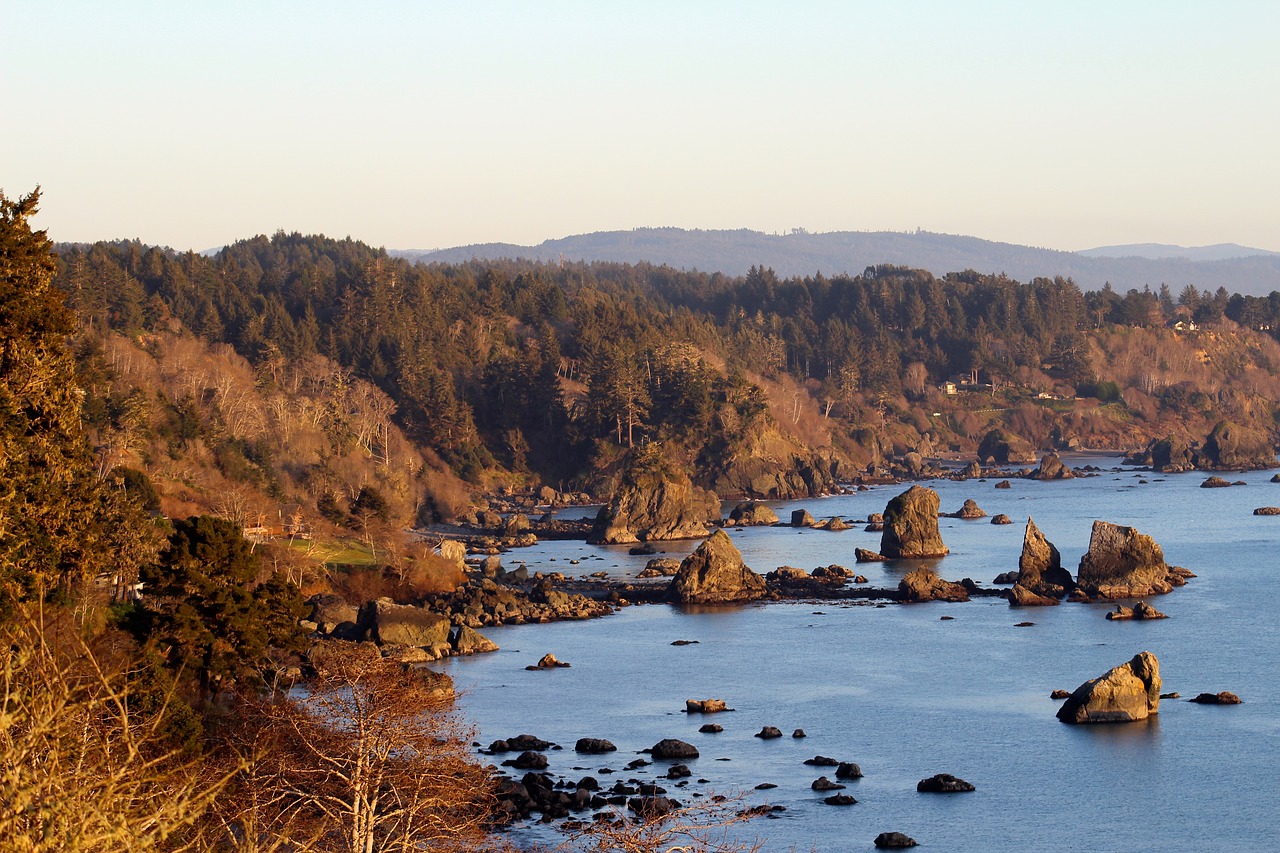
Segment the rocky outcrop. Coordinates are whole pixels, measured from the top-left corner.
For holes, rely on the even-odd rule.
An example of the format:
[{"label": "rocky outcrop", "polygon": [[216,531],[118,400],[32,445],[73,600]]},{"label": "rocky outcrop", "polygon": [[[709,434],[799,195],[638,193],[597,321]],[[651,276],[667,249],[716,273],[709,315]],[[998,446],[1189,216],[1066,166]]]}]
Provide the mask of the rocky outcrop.
[{"label": "rocky outcrop", "polygon": [[723,699],[711,699],[696,700],[690,699],[685,702],[686,707],[685,712],[691,714],[707,714],[718,713],[728,711],[727,704]]},{"label": "rocky outcrop", "polygon": [[1129,662],[1115,667],[1102,676],[1086,682],[1075,690],[1057,712],[1057,718],[1065,723],[1078,724],[1138,721],[1158,712],[1161,683],[1158,660],[1153,654],[1144,651],[1133,657]]},{"label": "rocky outcrop", "polygon": [[318,594],[307,600],[312,609],[309,620],[316,624],[318,633],[340,639],[356,639],[356,626],[359,619],[359,610],[340,596],[331,594]]},{"label": "rocky outcrop", "polygon": [[[597,601],[580,594],[568,593],[555,589],[547,577],[527,592],[489,578],[475,578],[451,593],[431,595],[424,601],[431,610],[448,616],[453,624],[477,627],[592,618],[613,613],[613,607],[607,602]],[[518,573],[508,573],[507,578],[517,579]]]},{"label": "rocky outcrop", "polygon": [[680,759],[694,759],[699,757],[699,752],[696,747],[686,742],[675,739],[665,739],[660,741],[651,748],[650,752],[654,758],[663,760]]},{"label": "rocky outcrop", "polygon": [[960,519],[976,519],[986,517],[987,513],[979,507],[973,499],[966,499],[959,511],[950,514],[950,517]]},{"label": "rocky outcrop", "polygon": [[878,849],[903,849],[917,846],[917,842],[909,836],[901,832],[893,831],[879,833],[874,840],[874,847]]},{"label": "rocky outcrop", "polygon": [[1029,475],[1030,479],[1046,481],[1072,478],[1074,474],[1065,465],[1056,453],[1049,453],[1042,457],[1039,467]]},{"label": "rocky outcrop", "polygon": [[683,561],[668,590],[668,600],[681,604],[713,604],[749,601],[762,598],[766,591],[765,581],[744,564],[740,553],[724,530],[717,530],[700,545],[697,550]]},{"label": "rocky outcrop", "polygon": [[878,562],[885,562],[888,558],[881,554],[862,548],[855,548],[855,560],[857,563]]},{"label": "rocky outcrop", "polygon": [[1234,693],[1227,691],[1223,691],[1218,693],[1212,693],[1204,692],[1189,700],[1190,702],[1200,704],[1232,705],[1241,704],[1242,700]]},{"label": "rocky outcrop", "polygon": [[936,491],[914,484],[910,489],[892,499],[886,507],[884,514],[884,525],[879,552],[890,558],[924,558],[945,556],[948,551],[940,535],[937,522],[940,500]]},{"label": "rocky outcrop", "polygon": [[1200,488],[1222,488],[1231,487],[1232,483],[1220,477],[1214,475],[1209,477],[1200,484]]},{"label": "rocky outcrop", "polygon": [[1199,453],[1198,466],[1204,470],[1229,470],[1268,469],[1277,467],[1275,449],[1265,433],[1244,428],[1230,421],[1223,420],[1216,425],[1206,438]]},{"label": "rocky outcrop", "polygon": [[500,650],[498,645],[472,628],[464,625],[454,629],[451,635],[450,644],[454,654],[464,656],[473,654],[494,652]]},{"label": "rocky outcrop", "polygon": [[972,792],[976,790],[974,785],[950,774],[936,774],[936,775],[920,781],[917,786],[917,791],[924,793],[945,793]]},{"label": "rocky outcrop", "polygon": [[969,600],[969,592],[963,585],[941,579],[933,570],[925,568],[920,568],[906,574],[901,580],[898,587],[897,600],[906,603],[933,601],[961,602]]},{"label": "rocky outcrop", "polygon": [[1040,595],[1024,586],[1020,583],[1016,583],[1009,592],[1008,597],[1010,606],[1017,607],[1048,606],[1059,605],[1059,598]]},{"label": "rocky outcrop", "polygon": [[1080,561],[1077,576],[1077,584],[1089,597],[1102,599],[1139,598],[1170,592],[1175,584],[1175,579],[1159,545],[1149,536],[1139,533],[1133,528],[1099,520],[1094,522],[1089,548]]},{"label": "rocky outcrop", "polygon": [[1023,548],[1019,560],[1019,572],[1018,581],[1021,585],[1037,595],[1058,598],[1065,596],[1074,585],[1070,572],[1062,567],[1060,551],[1046,539],[1032,519],[1028,517],[1024,538]]},{"label": "rocky outcrop", "polygon": [[1106,619],[1112,621],[1135,620],[1155,620],[1168,618],[1167,616],[1145,602],[1140,602],[1132,608],[1122,605],[1117,605],[1115,609],[1106,614]]},{"label": "rocky outcrop", "polygon": [[1009,525],[1013,523],[1011,519],[1007,514],[1001,513],[992,517],[992,518],[990,523],[994,525]]},{"label": "rocky outcrop", "polygon": [[983,437],[977,452],[978,460],[983,463],[990,461],[997,465],[1020,464],[1027,464],[1036,462],[1036,455],[1032,446],[1022,437],[998,428],[990,431]]},{"label": "rocky outcrop", "polygon": [[793,438],[784,434],[775,427],[757,424],[748,427],[747,433],[731,455],[721,461],[717,469],[709,473],[705,482],[719,494],[771,500],[786,500],[827,494],[836,490],[835,474],[840,461],[825,451],[815,451]]},{"label": "rocky outcrop", "polygon": [[797,509],[792,512],[791,519],[791,525],[794,527],[812,527],[815,523],[815,519],[806,509]]},{"label": "rocky outcrop", "polygon": [[730,514],[729,519],[732,524],[740,526],[773,525],[779,523],[779,519],[775,512],[765,504],[753,501],[740,503],[734,507]]},{"label": "rocky outcrop", "polygon": [[611,500],[599,511],[588,541],[594,544],[632,543],[640,541],[698,538],[707,534],[709,522],[720,520],[719,501],[714,493],[694,486],[687,475],[663,456],[659,445],[655,444],[636,450]]}]

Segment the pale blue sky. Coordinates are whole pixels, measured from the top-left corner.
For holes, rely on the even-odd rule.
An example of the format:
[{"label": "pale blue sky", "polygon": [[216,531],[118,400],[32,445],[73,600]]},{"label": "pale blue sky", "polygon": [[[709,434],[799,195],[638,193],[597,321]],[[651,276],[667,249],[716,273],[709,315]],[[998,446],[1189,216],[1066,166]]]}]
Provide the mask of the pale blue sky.
[{"label": "pale blue sky", "polygon": [[10,197],[43,185],[42,224],[56,240],[137,239],[198,250],[277,229],[345,236],[395,248],[428,248],[489,241],[528,243],[588,231],[646,226],[788,230],[931,230],[1064,249],[1128,242],[1239,243],[1280,250],[1280,2],[776,2],[764,3],[628,2],[87,2],[0,0],[0,186]]}]

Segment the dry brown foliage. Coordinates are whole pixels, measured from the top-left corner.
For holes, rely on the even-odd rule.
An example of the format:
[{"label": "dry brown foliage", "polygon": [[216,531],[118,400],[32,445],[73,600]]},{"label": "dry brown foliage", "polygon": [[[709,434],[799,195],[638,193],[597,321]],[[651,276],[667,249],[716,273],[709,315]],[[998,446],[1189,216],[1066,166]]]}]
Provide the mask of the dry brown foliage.
[{"label": "dry brown foliage", "polygon": [[603,813],[590,823],[571,831],[568,839],[549,853],[678,853],[754,853],[764,848],[764,842],[758,839],[742,840],[734,830],[761,813],[757,811],[743,808],[744,795],[734,794],[729,796],[715,795],[706,800],[674,809],[661,816],[647,817],[630,814],[618,808]]}]

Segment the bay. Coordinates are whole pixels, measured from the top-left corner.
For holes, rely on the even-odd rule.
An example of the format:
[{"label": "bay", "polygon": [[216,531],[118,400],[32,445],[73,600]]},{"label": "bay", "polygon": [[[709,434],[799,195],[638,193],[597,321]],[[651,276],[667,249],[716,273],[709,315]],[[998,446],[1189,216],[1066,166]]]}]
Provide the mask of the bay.
[{"label": "bay", "polygon": [[[687,804],[694,793],[743,793],[745,805],[782,804],[787,811],[737,827],[740,838],[765,840],[765,850],[870,850],[877,833],[897,829],[938,850],[1280,850],[1279,784],[1272,769],[1280,758],[1280,669],[1274,661],[1280,633],[1271,587],[1280,551],[1280,517],[1252,516],[1254,507],[1280,504],[1280,488],[1265,471],[1229,476],[1249,485],[1200,490],[1203,474],[1164,475],[1116,469],[1096,477],[1049,483],[1013,480],[1010,490],[994,490],[994,481],[931,481],[949,512],[971,497],[990,514],[1007,513],[1015,524],[940,519],[941,532],[952,554],[931,563],[951,581],[970,576],[986,587],[997,573],[1016,568],[1026,518],[1030,515],[1074,571],[1096,518],[1133,526],[1160,542],[1168,562],[1190,568],[1199,577],[1153,603],[1171,618],[1153,622],[1109,622],[1105,603],[1011,610],[1003,599],[887,606],[831,602],[767,603],[694,612],[664,605],[633,606],[605,619],[489,629],[501,652],[448,662],[480,744],[526,732],[565,746],[549,753],[551,773],[574,780],[591,772],[607,787],[617,779],[660,780],[667,763],[624,772],[623,765],[664,737],[695,743],[702,756],[688,764],[701,782],[667,790]],[[1179,691],[1149,723],[1074,728],[1057,722],[1050,690],[1074,688],[1145,649],[1159,657],[1165,691]],[[854,547],[877,548],[880,536],[861,529],[830,533],[777,526],[729,531],[749,566],[762,573],[780,566],[854,565]],[[550,541],[503,557],[537,571],[633,576],[648,558],[628,556],[625,548]],[[771,504],[785,521],[794,508],[856,520],[878,511],[906,486],[886,486],[850,495]],[[827,806],[809,784],[832,769],[805,766],[802,761],[818,754],[860,764],[865,775],[845,790],[859,801],[852,807]],[[932,795],[915,792],[918,780],[942,772],[958,775],[977,787],[972,794]],[[859,565],[873,586],[891,586],[918,562]],[[723,697],[735,711],[706,718],[682,713],[685,699]],[[572,746],[579,737],[604,737],[620,748],[610,756],[578,756]],[[1245,704],[1230,707],[1201,706],[1185,701],[1200,691],[1239,693]],[[513,826],[512,837],[522,843],[557,841],[554,828]],[[549,650],[573,667],[541,673],[523,670]],[[684,557],[698,542],[658,543],[671,556]],[[752,736],[767,724],[783,729],[784,738],[766,741]],[[1073,457],[1068,464],[1115,466],[1115,459]],[[719,735],[697,733],[707,720],[726,727]]]}]

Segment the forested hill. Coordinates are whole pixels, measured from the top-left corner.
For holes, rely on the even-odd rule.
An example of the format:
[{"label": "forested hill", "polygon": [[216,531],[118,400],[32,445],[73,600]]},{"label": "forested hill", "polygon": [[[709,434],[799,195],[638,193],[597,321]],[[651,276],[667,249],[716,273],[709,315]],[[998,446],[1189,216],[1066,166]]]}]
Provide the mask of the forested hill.
[{"label": "forested hill", "polygon": [[[492,262],[416,265],[355,241],[282,234],[237,242],[211,258],[125,242],[60,248],[57,280],[80,323],[76,345],[86,397],[84,415],[106,471],[116,464],[146,470],[173,511],[197,511],[216,503],[299,508],[308,513],[421,521],[465,509],[470,491],[547,486],[604,494],[628,447],[658,441],[674,462],[723,495],[779,496],[813,492],[911,450],[971,453],[987,429],[1003,425],[1042,447],[1073,441],[1123,449],[1172,432],[1196,441],[1224,416],[1274,433],[1280,351],[1269,330],[1280,329],[1280,293],[1261,299],[1184,289],[1083,291],[1067,278],[1040,278],[1021,283],[1009,277],[878,266],[855,276],[782,277],[758,267],[739,277],[645,264]],[[947,395],[942,382],[961,376],[969,391]]]},{"label": "forested hill", "polygon": [[1189,283],[1203,289],[1263,295],[1280,288],[1280,253],[1224,258],[1200,254],[1187,257],[1143,257],[1136,251],[1129,257],[1094,256],[1094,252],[1073,253],[929,232],[849,232],[768,234],[749,230],[687,230],[675,228],[647,228],[628,231],[597,232],[546,241],[535,246],[494,243],[428,251],[401,251],[393,253],[415,260],[455,263],[478,259],[570,260],[665,264],[681,269],[743,275],[753,266],[771,268],[781,276],[858,273],[871,266],[893,264],[928,270],[939,276],[955,270],[973,270],[1027,281],[1037,277],[1070,277],[1084,289],[1098,289],[1108,282],[1119,290],[1166,284],[1177,290]]}]

